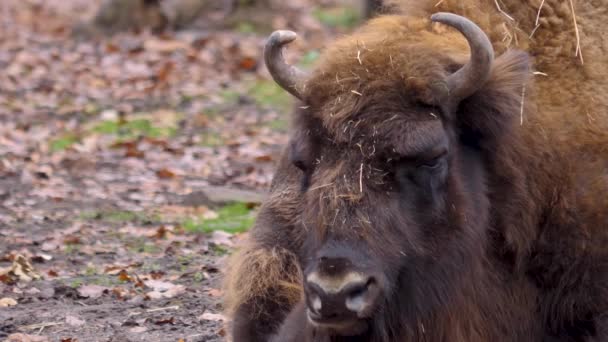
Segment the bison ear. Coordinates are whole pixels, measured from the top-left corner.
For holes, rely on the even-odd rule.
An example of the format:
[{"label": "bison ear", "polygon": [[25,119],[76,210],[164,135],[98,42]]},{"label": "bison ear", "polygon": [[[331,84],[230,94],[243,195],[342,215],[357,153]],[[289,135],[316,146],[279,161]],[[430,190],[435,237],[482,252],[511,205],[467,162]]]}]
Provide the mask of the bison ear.
[{"label": "bison ear", "polygon": [[316,134],[315,119],[308,113],[306,109],[300,108],[296,111],[291,129],[288,153],[289,161],[296,167],[305,172],[309,172],[312,168],[313,162],[316,152]]},{"label": "bison ear", "polygon": [[506,134],[512,131],[516,124],[520,124],[520,115],[522,108],[526,85],[530,79],[531,69],[530,58],[526,52],[514,50],[510,50],[496,59],[493,64],[490,77],[486,84],[477,92],[460,103],[456,116],[462,139],[468,142],[491,148]]}]

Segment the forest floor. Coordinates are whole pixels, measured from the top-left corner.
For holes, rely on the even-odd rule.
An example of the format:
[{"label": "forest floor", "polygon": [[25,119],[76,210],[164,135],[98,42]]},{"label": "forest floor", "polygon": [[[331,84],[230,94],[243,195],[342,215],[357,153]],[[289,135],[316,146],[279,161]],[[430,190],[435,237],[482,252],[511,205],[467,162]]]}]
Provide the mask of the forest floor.
[{"label": "forest floor", "polygon": [[357,12],[329,1],[299,0],[274,10],[266,28],[247,22],[214,29],[167,32],[158,36],[147,32],[117,34],[111,37],[77,40],[70,36],[71,25],[92,13],[99,1],[79,0],[2,0],[0,7],[0,340],[13,342],[40,341],[85,342],[108,341],[224,341],[226,333],[220,302],[223,262],[254,221],[256,210],[272,177],[274,165],[286,141],[292,98],[271,81],[260,59],[265,37],[272,29],[287,28],[297,31],[301,38],[289,48],[288,60],[309,68],[326,41],[358,24]]}]

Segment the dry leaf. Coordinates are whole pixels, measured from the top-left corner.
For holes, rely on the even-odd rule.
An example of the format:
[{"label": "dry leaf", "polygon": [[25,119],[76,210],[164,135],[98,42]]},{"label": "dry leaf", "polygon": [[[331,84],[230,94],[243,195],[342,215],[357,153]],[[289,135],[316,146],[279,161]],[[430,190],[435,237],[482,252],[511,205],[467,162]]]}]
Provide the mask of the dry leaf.
[{"label": "dry leaf", "polygon": [[176,174],[172,171],[170,169],[164,168],[159,170],[156,173],[159,178],[164,179],[170,179],[175,178]]},{"label": "dry leaf", "polygon": [[78,288],[78,292],[81,297],[90,298],[95,299],[101,297],[104,293],[108,293],[109,289],[109,288],[97,285],[85,285]]},{"label": "dry leaf", "polygon": [[172,298],[181,294],[185,292],[186,288],[182,285],[178,285],[168,282],[156,280],[150,280],[143,282],[146,286],[154,290],[145,294],[152,299],[168,298]]},{"label": "dry leaf", "polygon": [[86,322],[83,320],[76,318],[78,317],[71,316],[67,315],[69,316],[66,316],[66,323],[71,326],[75,326],[76,327],[84,325]]},{"label": "dry leaf", "polygon": [[0,301],[0,307],[5,307],[14,306],[18,304],[16,300],[12,298],[1,298]]},{"label": "dry leaf", "polygon": [[30,282],[30,281],[40,279],[41,277],[34,269],[30,262],[22,255],[16,255],[12,265],[10,267],[0,270],[0,281],[8,284],[19,281]]},{"label": "dry leaf", "polygon": [[215,321],[219,321],[223,322],[226,321],[226,317],[224,315],[220,314],[206,312],[199,316],[199,320]]},{"label": "dry leaf", "polygon": [[134,333],[142,333],[147,331],[148,329],[147,327],[143,326],[136,326],[138,327],[133,327],[129,329],[129,332]]},{"label": "dry leaf", "polygon": [[15,333],[17,334],[12,334],[8,336],[8,338],[3,342],[49,342],[48,338],[44,336],[31,335],[19,333]]}]

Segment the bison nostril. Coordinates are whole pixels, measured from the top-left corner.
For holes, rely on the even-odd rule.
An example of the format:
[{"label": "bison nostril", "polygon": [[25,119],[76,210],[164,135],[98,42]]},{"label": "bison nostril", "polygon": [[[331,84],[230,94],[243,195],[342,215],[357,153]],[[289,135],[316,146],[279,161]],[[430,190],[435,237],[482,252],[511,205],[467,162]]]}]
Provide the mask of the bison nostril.
[{"label": "bison nostril", "polygon": [[361,315],[365,314],[374,303],[378,294],[376,281],[372,276],[366,281],[368,282],[358,284],[350,288],[348,292],[345,300],[345,304],[347,308],[351,311]]}]

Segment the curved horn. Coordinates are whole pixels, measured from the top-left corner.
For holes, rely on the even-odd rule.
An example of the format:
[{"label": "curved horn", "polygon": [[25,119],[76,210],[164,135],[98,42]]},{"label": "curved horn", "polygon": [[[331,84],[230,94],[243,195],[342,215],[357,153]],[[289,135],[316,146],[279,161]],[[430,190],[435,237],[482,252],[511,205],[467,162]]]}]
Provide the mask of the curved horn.
[{"label": "curved horn", "polygon": [[266,66],[275,82],[298,99],[302,99],[301,91],[307,78],[307,74],[297,68],[286,63],[282,54],[282,47],[296,39],[296,32],[280,30],[272,33],[268,39],[264,49],[264,58]]},{"label": "curved horn", "polygon": [[469,61],[461,68],[447,78],[447,84],[449,91],[449,97],[457,102],[471,95],[481,88],[489,78],[491,68],[494,57],[493,47],[487,35],[474,23],[470,20],[464,17],[450,13],[441,12],[432,15],[430,20],[445,24],[454,28],[461,32],[468,42],[471,56]]}]

